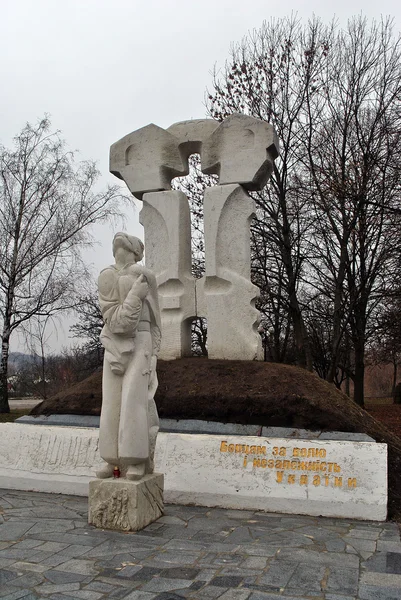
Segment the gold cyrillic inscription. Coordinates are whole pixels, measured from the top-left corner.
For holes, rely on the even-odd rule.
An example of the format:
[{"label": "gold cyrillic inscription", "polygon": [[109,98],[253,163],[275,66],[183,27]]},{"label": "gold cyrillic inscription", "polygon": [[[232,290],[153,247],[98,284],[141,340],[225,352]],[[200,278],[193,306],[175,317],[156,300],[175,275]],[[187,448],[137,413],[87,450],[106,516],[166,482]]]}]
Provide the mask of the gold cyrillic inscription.
[{"label": "gold cyrillic inscription", "polygon": [[[251,454],[251,464],[253,469],[276,469],[276,482],[282,484],[291,484],[306,485],[310,483],[317,487],[321,486],[343,488],[343,477],[336,475],[342,471],[341,466],[335,462],[321,461],[320,458],[326,458],[327,452],[325,448],[314,447],[310,448],[304,447],[289,448],[282,446],[275,446],[270,449],[271,458],[265,458],[269,446],[263,445],[251,445],[239,443],[229,443],[225,440],[220,442],[220,453],[228,453],[243,454],[243,468],[248,468],[249,456]],[[357,479],[353,477],[347,477],[347,489],[357,488]],[[284,471],[316,472],[310,479],[307,474],[289,474],[284,477]],[[292,458],[283,458],[288,456]]]}]

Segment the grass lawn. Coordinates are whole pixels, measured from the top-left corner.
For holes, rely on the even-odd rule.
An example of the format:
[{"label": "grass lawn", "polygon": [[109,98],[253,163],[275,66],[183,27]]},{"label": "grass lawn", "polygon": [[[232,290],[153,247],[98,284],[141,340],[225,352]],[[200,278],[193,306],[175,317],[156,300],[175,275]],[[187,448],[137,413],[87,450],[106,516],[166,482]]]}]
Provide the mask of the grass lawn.
[{"label": "grass lawn", "polygon": [[11,422],[13,422],[18,418],[29,413],[31,409],[29,408],[25,408],[27,409],[12,409],[10,413],[2,414],[0,414],[0,423]]}]

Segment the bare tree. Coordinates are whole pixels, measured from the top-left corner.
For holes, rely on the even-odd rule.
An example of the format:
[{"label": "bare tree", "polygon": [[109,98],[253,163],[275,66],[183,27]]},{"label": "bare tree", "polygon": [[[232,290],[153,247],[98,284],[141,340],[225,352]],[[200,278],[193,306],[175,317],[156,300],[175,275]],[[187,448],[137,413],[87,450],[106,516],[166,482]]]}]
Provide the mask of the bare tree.
[{"label": "bare tree", "polygon": [[[235,112],[245,113],[273,124],[277,132],[281,147],[280,156],[275,165],[271,181],[261,194],[253,194],[258,207],[257,220],[255,224],[254,265],[253,270],[266,296],[271,295],[271,310],[277,308],[281,313],[270,318],[274,322],[276,340],[287,340],[288,325],[282,321],[282,305],[286,303],[288,319],[292,326],[298,364],[312,370],[312,363],[309,340],[303,316],[300,288],[305,260],[305,244],[308,222],[303,218],[307,205],[307,198],[299,194],[298,166],[306,154],[304,141],[305,129],[306,97],[317,92],[324,73],[328,50],[333,32],[333,25],[325,26],[317,19],[313,19],[304,28],[298,18],[293,16],[285,19],[274,19],[249,35],[239,44],[235,45],[223,72],[215,71],[213,89],[207,95],[207,106],[209,114],[218,121]],[[276,330],[279,325],[284,327],[282,331]]]},{"label": "bare tree", "polygon": [[371,364],[377,365],[381,364],[391,364],[393,373],[391,390],[394,397],[398,375],[398,369],[401,362],[401,297],[400,290],[396,290],[396,295],[393,300],[388,301],[385,305],[380,307],[375,320],[375,328],[370,338],[368,346],[368,358]]},{"label": "bare tree", "polygon": [[[45,359],[45,384],[46,397],[50,397],[66,389],[90,376],[95,370],[92,353],[87,351],[83,346],[74,346],[64,349],[60,354],[46,354]],[[43,390],[44,388],[43,383],[42,364],[41,357],[37,356],[31,356],[28,360],[20,364],[15,378],[16,384],[16,392],[20,395],[39,395],[44,397]]]},{"label": "bare tree", "polygon": [[14,147],[10,150],[0,145],[0,313],[2,329],[2,342],[0,372],[0,412],[9,412],[7,382],[8,362],[10,338],[15,330],[34,316],[46,317],[74,305],[74,282],[86,275],[86,269],[79,252],[93,242],[89,230],[91,225],[119,216],[119,201],[125,199],[117,186],[108,187],[104,192],[97,193],[93,192],[99,173],[94,163],[90,162],[75,163],[73,154],[68,152],[58,133],[51,133],[49,120],[45,117],[35,125],[27,124],[14,140]]},{"label": "bare tree", "polygon": [[338,360],[338,352],[345,329],[349,323],[355,361],[354,384],[354,399],[363,406],[365,348],[371,315],[382,298],[391,294],[400,259],[400,219],[396,209],[400,201],[401,103],[401,37],[394,37],[392,21],[388,19],[370,23],[361,16],[350,20],[346,29],[338,33],[329,51],[328,72],[318,94],[307,95],[308,115],[308,160],[305,164],[305,189],[310,198],[311,212],[315,218],[313,249],[314,262],[310,268],[314,270],[313,285],[323,294],[331,296],[333,308],[332,358],[328,380],[333,381]]},{"label": "bare tree", "polygon": [[223,71],[215,71],[213,90],[207,96],[208,113],[219,121],[234,112],[246,113],[274,124],[281,144],[281,154],[276,163],[270,186],[255,196],[258,212],[253,231],[254,278],[262,290],[262,304],[268,326],[278,343],[287,341],[288,321],[291,325],[299,364],[311,368],[313,354],[310,343],[316,343],[322,322],[311,318],[310,306],[325,305],[325,361],[317,368],[329,381],[339,383],[343,377],[354,377],[354,399],[363,406],[364,353],[370,330],[370,323],[383,297],[391,296],[401,252],[399,210],[400,187],[401,113],[400,105],[401,77],[400,37],[394,34],[391,18],[371,23],[361,17],[353,18],[342,31],[334,21],[326,27],[316,18],[304,25],[295,17],[266,23],[234,47]]},{"label": "bare tree", "polygon": [[[324,294],[319,294],[315,298],[311,298],[305,311],[305,317],[311,341],[311,349],[314,369],[321,378],[328,380],[333,362],[332,351],[333,353],[333,321],[332,298]],[[335,347],[336,355],[336,366],[332,382],[340,389],[344,381],[346,382],[346,392],[349,396],[349,382],[354,373],[354,367],[351,355],[350,338],[349,327],[347,327],[339,345]]]},{"label": "bare tree", "polygon": [[27,321],[21,324],[21,328],[24,334],[27,346],[33,358],[32,366],[37,366],[37,373],[35,379],[37,383],[36,390],[45,400],[47,397],[47,352],[49,348],[49,341],[52,334],[49,330],[49,325],[53,325],[53,332],[56,331],[55,324],[55,317],[52,315],[47,315],[43,317],[40,315],[35,315]]},{"label": "bare tree", "polygon": [[89,359],[91,356],[91,361],[94,370],[101,365],[103,361],[104,350],[100,340],[100,334],[104,323],[102,314],[100,308],[96,286],[94,282],[90,285],[90,291],[85,295],[80,295],[74,309],[75,314],[78,316],[78,321],[69,328],[74,337],[84,340],[81,350],[87,353]]}]

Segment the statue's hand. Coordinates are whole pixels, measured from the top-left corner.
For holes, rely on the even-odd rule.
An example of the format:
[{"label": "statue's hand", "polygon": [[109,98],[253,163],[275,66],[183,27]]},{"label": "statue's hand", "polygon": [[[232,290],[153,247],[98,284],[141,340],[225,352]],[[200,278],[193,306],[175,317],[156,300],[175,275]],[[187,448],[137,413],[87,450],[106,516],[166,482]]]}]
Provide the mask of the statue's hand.
[{"label": "statue's hand", "polygon": [[145,298],[148,293],[149,289],[149,287],[146,279],[142,273],[136,280],[133,284],[131,289],[131,293],[136,296],[142,300]]}]

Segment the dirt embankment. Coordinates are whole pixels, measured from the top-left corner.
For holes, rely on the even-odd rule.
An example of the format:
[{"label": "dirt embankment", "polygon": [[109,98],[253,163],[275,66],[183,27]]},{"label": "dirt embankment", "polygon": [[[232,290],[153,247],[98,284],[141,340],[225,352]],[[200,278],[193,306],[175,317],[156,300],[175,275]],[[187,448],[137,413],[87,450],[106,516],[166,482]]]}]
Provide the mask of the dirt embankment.
[{"label": "dirt embankment", "polygon": [[[293,366],[271,363],[240,361],[219,361],[195,358],[189,358],[169,362],[159,361],[158,366],[159,385],[156,397],[160,417],[172,418],[198,419],[248,424],[295,427],[317,430],[330,430],[367,433],[377,441],[388,444],[389,474],[389,514],[394,518],[401,518],[401,439],[366,411],[357,406],[351,399],[315,375]],[[99,415],[101,406],[101,372],[97,372],[85,380],[35,407],[31,414],[80,414]]]}]

